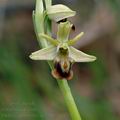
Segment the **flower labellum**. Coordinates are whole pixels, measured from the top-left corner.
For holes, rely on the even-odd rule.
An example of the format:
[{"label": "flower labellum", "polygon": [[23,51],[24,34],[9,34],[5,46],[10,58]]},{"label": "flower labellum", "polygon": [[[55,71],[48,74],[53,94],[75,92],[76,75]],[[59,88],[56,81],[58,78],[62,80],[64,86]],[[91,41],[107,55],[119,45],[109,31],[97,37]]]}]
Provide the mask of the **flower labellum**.
[{"label": "flower labellum", "polygon": [[70,31],[72,28],[72,24],[68,21],[62,23],[62,22],[58,25],[57,40],[52,38],[49,36],[45,34],[41,34],[39,35],[40,37],[45,39],[51,43],[51,46],[42,49],[36,52],[33,52],[30,56],[31,59],[36,60],[47,60],[54,61],[54,69],[52,71],[53,78],[54,77],[58,79],[62,79],[64,78],[68,80],[72,79],[73,76],[72,65],[75,62],[91,62],[97,59],[95,58],[97,57],[90,55],[88,55],[80,51],[73,47],[71,46],[74,44],[79,40],[84,33],[82,32],[79,34],[74,38],[70,40],[68,39],[69,37]]},{"label": "flower labellum", "polygon": [[53,78],[54,77],[58,79],[66,78],[68,80],[72,79],[73,75],[73,71],[71,70],[72,64],[72,63],[66,55],[66,57],[60,56],[62,57],[57,56],[54,60],[54,69],[52,71]]}]

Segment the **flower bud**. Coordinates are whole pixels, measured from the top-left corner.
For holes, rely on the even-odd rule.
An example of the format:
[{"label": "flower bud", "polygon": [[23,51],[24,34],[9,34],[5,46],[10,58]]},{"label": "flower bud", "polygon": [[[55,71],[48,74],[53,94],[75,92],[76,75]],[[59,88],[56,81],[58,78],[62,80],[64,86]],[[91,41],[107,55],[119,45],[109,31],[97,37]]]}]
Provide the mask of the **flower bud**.
[{"label": "flower bud", "polygon": [[74,16],[75,16],[76,12],[71,10],[71,9],[64,5],[60,4],[56,5],[55,5],[48,7],[49,8],[45,11],[47,11],[47,14],[50,19],[55,21],[56,22],[60,21],[60,20]]}]

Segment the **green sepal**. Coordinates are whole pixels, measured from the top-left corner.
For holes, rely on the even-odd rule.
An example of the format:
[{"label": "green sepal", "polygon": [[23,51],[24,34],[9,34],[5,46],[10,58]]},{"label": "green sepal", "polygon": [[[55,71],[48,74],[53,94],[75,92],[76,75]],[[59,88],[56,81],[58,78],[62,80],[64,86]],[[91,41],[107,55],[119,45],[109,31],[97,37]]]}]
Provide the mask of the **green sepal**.
[{"label": "green sepal", "polygon": [[75,48],[71,46],[70,48],[69,46],[69,57],[73,59],[75,63],[76,62],[91,62],[96,60],[96,57],[91,55],[89,55],[83,52],[78,50]]},{"label": "green sepal", "polygon": [[68,7],[64,5],[60,4],[56,4],[58,5],[53,5],[47,8],[46,13],[47,11],[47,14],[51,20],[52,20],[56,22],[60,21],[60,20],[74,16],[75,16],[76,12],[72,10]]},{"label": "green sepal", "polygon": [[33,60],[54,60],[55,56],[56,58],[57,52],[56,54],[57,49],[56,51],[57,48],[53,46],[49,46],[51,47],[44,48],[35,52],[32,53],[29,57]]},{"label": "green sepal", "polygon": [[70,32],[72,25],[69,21],[65,22],[62,23],[62,21],[58,26],[57,39],[61,42],[67,42],[69,37]]}]

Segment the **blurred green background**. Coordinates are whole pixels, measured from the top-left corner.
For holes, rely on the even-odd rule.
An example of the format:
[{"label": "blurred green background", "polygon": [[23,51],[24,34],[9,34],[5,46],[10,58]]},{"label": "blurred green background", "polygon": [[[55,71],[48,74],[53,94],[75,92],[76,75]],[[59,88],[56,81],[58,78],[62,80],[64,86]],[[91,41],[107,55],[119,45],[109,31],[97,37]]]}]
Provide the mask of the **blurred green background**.
[{"label": "blurred green background", "polygon": [[[51,75],[51,71],[48,66],[46,61],[33,61],[29,59],[30,53],[39,49],[40,49],[34,31],[33,24],[31,16],[35,6],[35,0],[0,0],[0,120],[66,120],[70,120],[69,114],[68,114],[61,91],[60,91],[56,81]],[[74,64],[73,68],[74,72],[74,79],[69,82],[72,92],[79,110],[83,119],[84,120],[120,120],[120,0],[53,0],[53,4],[61,3],[66,5],[77,12],[77,15],[69,20],[76,25],[76,30],[71,33],[71,38],[81,31],[84,31],[85,33],[84,37],[75,45],[75,47],[87,53],[97,56],[97,61],[90,63],[79,63]],[[53,27],[53,36],[55,36],[56,29],[54,24]]]}]

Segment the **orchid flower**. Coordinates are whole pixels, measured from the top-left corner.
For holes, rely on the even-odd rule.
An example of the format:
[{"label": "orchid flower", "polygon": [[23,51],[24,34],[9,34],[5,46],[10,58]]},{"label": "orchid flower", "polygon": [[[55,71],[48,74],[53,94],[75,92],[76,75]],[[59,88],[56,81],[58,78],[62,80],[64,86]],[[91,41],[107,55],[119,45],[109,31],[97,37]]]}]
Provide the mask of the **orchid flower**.
[{"label": "orchid flower", "polygon": [[84,33],[82,32],[79,34],[74,38],[69,40],[69,36],[71,28],[72,28],[72,24],[68,21],[66,22],[61,22],[58,26],[57,39],[55,39],[51,37],[46,34],[39,34],[40,37],[45,39],[49,42],[51,43],[50,46],[37,51],[32,53],[30,56],[31,59],[36,60],[43,60],[54,61],[54,70],[53,68],[52,73],[53,77],[60,79],[61,78],[66,78],[68,80],[72,79],[73,75],[73,71],[71,69],[73,63],[76,62],[91,62],[96,60],[96,57],[91,55],[89,55],[83,52],[78,50],[71,45],[73,45],[82,37]]}]

